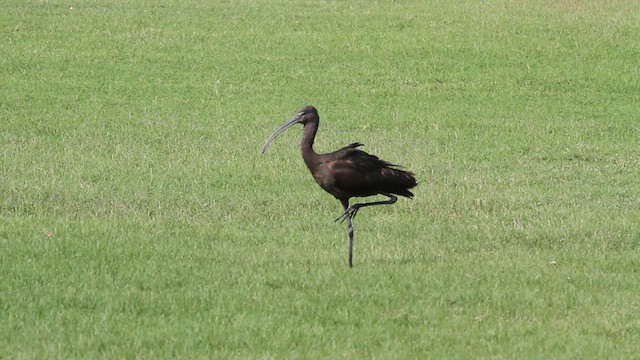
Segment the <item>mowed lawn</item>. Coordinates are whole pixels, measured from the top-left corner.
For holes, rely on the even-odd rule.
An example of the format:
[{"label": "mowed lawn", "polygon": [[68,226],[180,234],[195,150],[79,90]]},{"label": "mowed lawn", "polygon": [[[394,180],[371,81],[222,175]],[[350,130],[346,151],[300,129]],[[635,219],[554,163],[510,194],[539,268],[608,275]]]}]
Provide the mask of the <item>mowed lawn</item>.
[{"label": "mowed lawn", "polygon": [[[153,359],[233,358],[532,359],[620,359],[638,357],[640,346],[640,2],[630,1],[265,1],[8,1],[0,5],[0,294],[0,359],[138,358]],[[347,225],[332,222],[341,212],[340,203],[316,185],[299,155],[300,126],[280,136],[264,156],[259,150],[266,137],[303,105],[316,105],[322,118],[315,149],[325,153],[358,140],[366,150],[416,173],[415,199],[401,199],[394,205],[362,209],[355,221],[355,268],[347,268]]]}]

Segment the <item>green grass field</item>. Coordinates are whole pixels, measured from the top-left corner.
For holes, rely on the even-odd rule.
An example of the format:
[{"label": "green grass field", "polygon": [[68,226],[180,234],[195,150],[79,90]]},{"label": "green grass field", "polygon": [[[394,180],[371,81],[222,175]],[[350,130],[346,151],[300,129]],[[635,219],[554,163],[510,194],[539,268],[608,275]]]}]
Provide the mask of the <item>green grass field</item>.
[{"label": "green grass field", "polygon": [[[6,1],[0,5],[0,238],[0,359],[138,358],[155,359],[223,358],[540,359],[621,359],[637,357],[640,352],[640,3],[635,1],[577,0],[416,1]],[[280,136],[264,156],[259,149],[270,132],[306,104],[317,106],[322,120],[315,149],[324,153],[359,140],[365,150],[414,171],[419,181],[415,199],[362,210],[356,219],[355,268],[347,268],[347,225],[331,222],[342,213],[340,203],[316,185],[299,155],[300,126]]]}]

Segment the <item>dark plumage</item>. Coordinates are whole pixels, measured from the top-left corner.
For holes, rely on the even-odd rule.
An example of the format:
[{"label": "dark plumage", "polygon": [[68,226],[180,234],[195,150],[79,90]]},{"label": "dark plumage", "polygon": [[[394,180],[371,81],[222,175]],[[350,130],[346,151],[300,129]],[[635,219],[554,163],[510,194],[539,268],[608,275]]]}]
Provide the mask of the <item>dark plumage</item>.
[{"label": "dark plumage", "polygon": [[[373,205],[392,204],[397,201],[396,195],[412,198],[414,194],[408,190],[418,185],[412,173],[400,169],[396,166],[359,149],[362,143],[353,143],[334,152],[325,154],[317,154],[313,149],[313,145],[319,124],[319,117],[316,109],[311,106],[306,106],[290,119],[272,133],[263,146],[262,153],[266,152],[269,145],[277,136],[288,128],[299,123],[304,125],[301,150],[304,161],[317,183],[326,191],[342,202],[344,212],[337,220],[348,221],[350,242],[349,249],[349,266],[352,266],[353,242],[353,229],[352,220],[360,208]],[[364,203],[357,203],[349,206],[349,199],[353,197],[365,197],[374,195],[382,195],[387,196],[389,200]]]},{"label": "dark plumage", "polygon": [[414,194],[407,190],[417,185],[412,173],[398,169],[396,166],[356,148],[364,145],[360,143],[354,143],[331,153],[319,155],[320,163],[314,163],[313,168],[309,167],[316,181],[320,186],[339,200],[347,200],[352,197],[364,197],[387,193],[399,195],[412,198]]}]

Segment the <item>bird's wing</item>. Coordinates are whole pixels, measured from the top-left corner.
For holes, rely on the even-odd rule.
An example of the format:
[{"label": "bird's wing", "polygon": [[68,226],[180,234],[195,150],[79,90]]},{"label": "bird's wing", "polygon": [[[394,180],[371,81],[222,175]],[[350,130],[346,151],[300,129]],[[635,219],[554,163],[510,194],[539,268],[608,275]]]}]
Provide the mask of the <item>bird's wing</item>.
[{"label": "bird's wing", "polygon": [[378,158],[378,157],[357,149],[354,142],[353,147],[349,146],[341,149],[335,153],[334,159],[331,163],[331,173],[335,187],[354,196],[368,196],[384,192],[402,194],[410,194],[406,189],[407,186],[415,185],[415,180],[412,174],[396,168],[396,166]]},{"label": "bird's wing", "polygon": [[355,142],[348,145],[337,151],[352,149],[354,149],[363,146],[364,146],[364,144],[359,142]]}]

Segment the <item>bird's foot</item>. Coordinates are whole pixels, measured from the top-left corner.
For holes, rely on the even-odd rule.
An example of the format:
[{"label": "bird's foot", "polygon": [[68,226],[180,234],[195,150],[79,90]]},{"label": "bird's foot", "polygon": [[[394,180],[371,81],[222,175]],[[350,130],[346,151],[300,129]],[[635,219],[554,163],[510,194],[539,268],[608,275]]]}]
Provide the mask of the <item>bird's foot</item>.
[{"label": "bird's foot", "polygon": [[337,221],[343,222],[347,219],[353,219],[356,215],[359,209],[359,207],[352,206],[347,208],[341,216],[334,220],[334,222],[339,222]]}]

